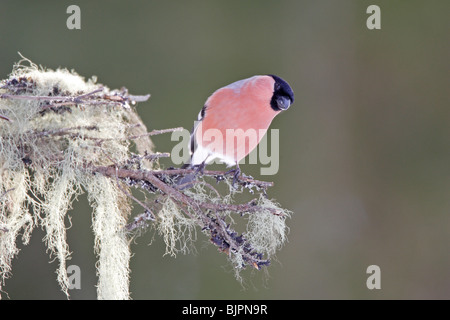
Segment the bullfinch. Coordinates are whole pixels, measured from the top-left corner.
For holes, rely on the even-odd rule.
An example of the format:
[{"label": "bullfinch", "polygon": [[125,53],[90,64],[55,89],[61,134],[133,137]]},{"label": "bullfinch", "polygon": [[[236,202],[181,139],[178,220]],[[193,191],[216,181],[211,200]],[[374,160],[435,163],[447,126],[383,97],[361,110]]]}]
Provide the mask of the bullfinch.
[{"label": "bullfinch", "polygon": [[191,132],[190,146],[191,156],[190,161],[181,168],[194,167],[203,169],[205,165],[217,159],[229,166],[235,165],[236,169],[230,171],[235,171],[235,179],[240,173],[239,162],[249,154],[260,142],[275,116],[287,109],[294,101],[294,94],[289,84],[280,77],[273,75],[258,75],[234,82],[215,91],[206,101]]}]

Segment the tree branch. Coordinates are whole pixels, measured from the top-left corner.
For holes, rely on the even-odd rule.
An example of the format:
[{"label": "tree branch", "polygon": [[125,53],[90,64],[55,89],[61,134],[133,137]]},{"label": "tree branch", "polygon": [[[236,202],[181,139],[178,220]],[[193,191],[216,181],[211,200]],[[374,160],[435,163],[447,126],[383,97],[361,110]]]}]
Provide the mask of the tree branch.
[{"label": "tree branch", "polygon": [[[240,214],[260,212],[265,210],[276,216],[285,217],[285,215],[273,208],[262,207],[257,205],[256,198],[245,204],[236,204],[214,203],[196,200],[183,193],[175,187],[168,184],[161,179],[161,171],[144,170],[133,170],[121,168],[114,166],[89,166],[85,169],[110,177],[114,177],[149,183],[153,186],[155,191],[159,190],[176,202],[181,208],[185,207],[184,212],[191,218],[197,221],[203,230],[208,230],[211,234],[211,242],[217,246],[220,250],[228,254],[234,253],[240,254],[245,262],[258,269],[270,263],[269,259],[263,259],[261,254],[253,250],[245,237],[232,230],[222,217],[218,215],[219,212],[226,211],[236,212]],[[144,223],[149,219],[148,214],[146,209],[146,213],[137,217],[133,223],[127,225],[127,230],[133,230]],[[192,174],[193,170],[189,169],[178,169],[176,170],[164,170],[164,173],[176,171],[178,175],[183,175]],[[268,186],[270,183],[265,184],[261,181],[256,180],[246,177],[244,182],[258,184]],[[213,171],[209,172],[205,171],[205,174],[224,177],[226,173],[219,171]],[[195,212],[196,217],[192,216],[186,208],[190,208]],[[144,204],[143,208],[148,208]]]},{"label": "tree branch", "polygon": [[[198,225],[204,232],[208,232],[212,243],[229,256],[236,255],[239,263],[238,269],[250,265],[258,269],[269,264],[269,259],[263,259],[262,254],[253,249],[252,244],[243,234],[239,234],[231,228],[231,224],[226,222],[230,211],[241,215],[267,212],[282,219],[287,216],[275,206],[259,206],[257,198],[245,203],[238,204],[216,201],[223,198],[216,188],[201,178],[210,177],[218,182],[235,178],[224,171],[202,170],[201,174],[193,168],[156,170],[142,169],[141,162],[170,156],[169,153],[134,154],[129,152],[128,157],[114,161],[103,148],[106,146],[106,141],[133,141],[151,136],[184,130],[183,127],[155,130],[148,132],[139,118],[135,123],[123,123],[124,132],[130,132],[129,128],[141,127],[145,129],[128,136],[114,138],[109,135],[89,135],[89,132],[97,131],[101,132],[101,126],[93,121],[94,125],[60,127],[56,129],[50,129],[44,126],[37,130],[29,132],[29,136],[44,140],[49,144],[58,141],[55,137],[63,136],[69,139],[81,139],[93,141],[91,146],[101,147],[99,153],[107,157],[115,165],[103,166],[84,162],[93,160],[80,159],[78,163],[85,163],[82,168],[88,172],[105,176],[116,180],[120,191],[144,209],[144,213],[140,214],[124,227],[129,232],[144,228],[151,222],[158,223],[159,216],[153,205],[141,201],[132,195],[122,183],[139,187],[153,194],[159,194],[155,202],[162,198],[162,202],[168,199],[174,202],[178,209]],[[72,106],[82,105],[83,107],[90,106],[108,107],[114,105],[119,105],[129,109],[129,104],[147,101],[151,95],[129,95],[127,89],[111,91],[101,86],[89,92],[81,92],[73,93],[63,92],[56,86],[47,95],[32,95],[37,84],[31,79],[23,77],[16,79],[9,79],[1,88],[10,91],[0,95],[0,99],[38,101],[39,115],[48,112],[63,114]],[[185,193],[175,182],[181,177],[194,175],[197,179],[190,184],[202,184],[213,192],[214,202],[206,200],[205,194],[196,198],[195,194]],[[241,175],[235,180],[239,187],[244,187],[253,192],[253,188],[265,195],[267,188],[272,187],[274,183],[255,179],[249,176]],[[61,153],[47,156],[45,163],[57,167],[64,158]],[[0,115],[0,120],[13,121],[5,115]],[[1,226],[0,231],[7,231]],[[108,108],[108,111],[117,112]],[[26,149],[24,145],[20,149]],[[9,190],[0,196],[4,196]]]},{"label": "tree branch", "polygon": [[[167,169],[165,170],[160,170],[153,172],[155,175],[160,176],[162,175],[173,176],[198,173],[195,169]],[[264,189],[274,186],[274,182],[270,182],[253,179],[252,177],[248,177],[242,174],[238,179],[240,183],[248,183]],[[203,170],[202,174],[206,176],[210,176],[215,177],[219,180],[226,178],[226,172],[221,171],[207,170]]]},{"label": "tree branch", "polygon": [[[100,86],[100,87],[90,92],[74,96],[70,95],[64,96],[41,96],[25,95],[9,94],[5,93],[0,95],[0,99],[27,100],[47,101],[49,103],[43,106],[42,110],[69,105],[85,104],[92,105],[113,103],[114,104],[124,104],[129,102],[133,104],[137,102],[145,102],[150,98],[150,94],[141,96],[137,95],[128,95],[127,91],[122,92],[124,93],[114,92],[111,94],[104,93],[103,95],[95,95],[106,90]],[[51,100],[54,103],[50,103]],[[7,117],[5,120],[9,120]]]}]

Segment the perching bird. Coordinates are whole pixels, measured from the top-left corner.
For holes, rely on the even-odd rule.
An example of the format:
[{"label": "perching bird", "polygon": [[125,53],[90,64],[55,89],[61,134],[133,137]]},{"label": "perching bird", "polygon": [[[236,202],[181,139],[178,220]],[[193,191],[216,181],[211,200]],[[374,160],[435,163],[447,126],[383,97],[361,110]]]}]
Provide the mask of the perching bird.
[{"label": "perching bird", "polygon": [[[249,154],[259,143],[269,127],[274,117],[282,111],[287,110],[294,101],[294,94],[288,83],[276,75],[258,75],[250,78],[237,81],[215,91],[206,101],[198,116],[198,120],[192,129],[190,142],[191,154],[190,162],[186,164],[181,168],[196,167],[203,171],[204,166],[217,158],[229,166],[236,165],[235,174],[235,179],[240,175],[239,162]],[[179,182],[184,183],[191,179],[186,177]]]}]

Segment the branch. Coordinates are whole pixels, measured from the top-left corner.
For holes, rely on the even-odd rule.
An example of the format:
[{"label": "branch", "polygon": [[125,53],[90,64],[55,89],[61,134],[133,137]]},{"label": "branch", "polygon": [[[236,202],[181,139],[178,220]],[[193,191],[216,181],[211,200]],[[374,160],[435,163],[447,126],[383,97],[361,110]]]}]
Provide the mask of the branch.
[{"label": "branch", "polygon": [[[237,182],[251,184],[264,189],[275,186],[273,182],[270,182],[253,179],[252,177],[248,177],[244,175],[240,175]],[[194,174],[198,172],[194,169],[168,169],[166,170],[159,170],[154,172],[155,175],[160,176],[162,175],[173,176],[189,174]],[[225,179],[226,175],[226,172],[220,171],[207,170],[203,170],[202,174],[206,176],[210,176],[215,177],[218,181]]]},{"label": "branch", "polygon": [[[142,170],[133,170],[121,168],[117,168],[114,166],[95,166],[89,168],[94,172],[100,173],[106,176],[113,177],[117,176],[119,178],[126,179],[126,178],[138,181],[146,181],[172,198],[185,204],[197,207],[219,211],[254,212],[264,210],[268,210],[275,215],[283,215],[272,208],[262,208],[256,205],[256,200],[253,200],[248,203],[239,205],[229,204],[222,204],[202,202],[198,202],[187,196],[174,187],[167,184],[158,177],[162,174],[166,174],[175,171],[177,175],[185,175],[194,173],[196,170],[188,169],[166,170],[155,171],[151,170],[144,171]],[[244,182],[266,187],[273,185],[273,183],[256,180],[248,177],[240,177]],[[204,175],[225,177],[226,173],[221,171],[209,171],[205,170]]]},{"label": "branch", "polygon": [[8,117],[1,115],[0,114],[0,119],[2,119],[10,122],[13,121],[8,118]]},{"label": "branch", "polygon": [[[254,268],[259,269],[263,266],[269,265],[270,261],[262,258],[262,254],[255,251],[245,237],[232,230],[229,225],[225,222],[224,218],[219,216],[218,213],[224,211],[233,211],[241,214],[258,212],[266,210],[277,216],[285,217],[285,215],[273,208],[262,207],[257,205],[256,199],[244,204],[233,204],[213,203],[195,200],[183,193],[179,190],[160,179],[161,171],[144,170],[133,170],[114,167],[116,166],[90,166],[86,168],[95,173],[99,173],[106,176],[143,182],[151,184],[154,190],[159,190],[176,202],[181,208],[185,208],[184,212],[198,223],[204,231],[207,230],[211,233],[211,242],[217,246],[221,251],[228,254],[232,253],[241,255],[244,262],[253,266]],[[134,222],[125,227],[129,230],[133,230],[139,226],[146,223],[150,217],[147,209],[145,213],[135,218]],[[178,174],[192,174],[193,170],[189,169],[180,169],[176,170],[164,170],[164,173],[174,171]],[[212,171],[208,174],[215,176],[225,176],[225,173],[220,171]],[[255,184],[255,180],[247,177],[246,182]],[[189,213],[188,207],[195,211],[196,217]],[[256,180],[256,183],[264,183]]]},{"label": "branch", "polygon": [[[126,89],[123,93],[115,92],[111,94],[104,93],[103,95],[95,95],[106,90],[100,86],[100,87],[90,92],[74,96],[70,95],[54,96],[39,96],[27,95],[7,94],[7,93],[0,95],[0,99],[30,100],[44,101],[49,102],[41,108],[44,110],[62,106],[83,104],[94,105],[102,105],[110,103],[123,105],[129,102],[134,105],[137,102],[145,102],[150,98],[150,94],[141,96],[137,95],[128,95]],[[7,86],[3,86],[2,88],[7,88]]]},{"label": "branch", "polygon": [[150,132],[140,135],[131,136],[125,139],[128,140],[135,140],[144,137],[158,135],[166,133],[180,131],[184,130],[184,128],[182,127],[179,127],[175,128],[158,130],[154,130]]},{"label": "branch", "polygon": [[[213,194],[214,199],[223,199],[222,195],[210,184],[202,179],[190,181],[189,187],[196,183],[201,184],[210,190],[197,197],[195,193],[186,193],[173,181],[179,181],[179,177],[210,177],[219,182],[233,178],[239,187],[248,188],[253,194],[253,188],[265,195],[267,188],[272,187],[275,183],[254,179],[250,176],[241,175],[236,178],[226,172],[209,170],[181,169],[152,170],[142,169],[141,162],[145,160],[152,160],[170,156],[170,153],[150,153],[136,154],[129,152],[127,158],[112,160],[103,148],[111,148],[110,144],[102,143],[108,141],[133,141],[137,144],[139,139],[172,132],[181,131],[182,127],[155,130],[148,132],[140,119],[131,124],[123,123],[124,132],[133,132],[133,135],[114,138],[109,135],[93,135],[94,131],[101,131],[98,118],[92,125],[70,126],[70,122],[56,129],[50,129],[44,126],[29,133],[29,137],[44,139],[47,143],[51,143],[61,136],[72,140],[81,139],[94,142],[82,145],[101,147],[99,154],[109,159],[114,165],[107,166],[92,164],[105,162],[93,160],[89,157],[79,160],[77,164],[84,163],[81,168],[95,175],[99,174],[116,180],[118,188],[122,193],[144,209],[144,213],[137,215],[124,229],[129,232],[146,228],[149,222],[160,223],[156,205],[146,203],[134,197],[122,183],[132,186],[136,186],[156,195],[155,203],[164,202],[167,198],[174,202],[177,208],[210,235],[210,240],[221,251],[230,256],[235,254],[238,269],[248,265],[258,269],[270,263],[269,259],[263,259],[263,255],[254,250],[251,243],[243,234],[239,234],[231,228],[231,224],[227,223],[230,211],[241,215],[250,214],[257,218],[256,213],[265,212],[282,219],[286,217],[283,211],[276,206],[264,206],[259,204],[257,199],[238,204],[218,201],[208,201],[207,196]],[[37,101],[40,109],[38,116],[46,112],[54,112],[60,114],[70,111],[69,106],[94,106],[103,107],[112,112],[118,112],[107,107],[117,105],[129,108],[129,104],[147,101],[151,95],[136,96],[128,94],[127,89],[110,91],[102,86],[88,92],[62,92],[56,85],[47,95],[33,95],[37,84],[31,79],[22,77],[17,79],[10,79],[0,88],[9,90],[9,93],[0,94],[0,99]],[[47,156],[46,163],[57,167],[64,158],[61,153]],[[11,121],[7,116],[0,115],[0,119]],[[128,130],[141,126],[140,132]]]},{"label": "branch", "polygon": [[[0,195],[0,199],[1,199],[8,193],[14,190],[15,190],[15,188],[11,188],[7,190]],[[2,201],[3,203],[3,200]]]},{"label": "branch", "polygon": [[[50,72],[38,67],[25,58],[21,62],[29,62],[31,67],[17,64],[8,79],[0,80],[0,128],[0,140],[5,142],[0,153],[0,163],[5,163],[4,169],[8,174],[8,179],[0,179],[0,212],[8,214],[0,222],[0,243],[4,250],[0,250],[0,289],[11,266],[11,259],[17,254],[16,237],[21,234],[24,243],[28,242],[33,227],[40,226],[46,231],[46,244],[50,253],[59,260],[58,280],[64,292],[68,294],[68,277],[65,263],[70,255],[66,241],[66,215],[74,198],[84,190],[94,209],[92,215],[95,250],[98,256],[97,270],[99,275],[98,296],[102,298],[128,298],[130,240],[151,225],[163,236],[167,254],[185,250],[191,241],[195,240],[199,228],[221,252],[225,253],[232,262],[238,278],[240,270],[249,265],[257,269],[269,265],[273,253],[285,242],[286,220],[290,213],[265,196],[267,189],[275,184],[243,175],[236,176],[223,171],[184,169],[161,169],[157,160],[171,154],[153,152],[153,145],[149,137],[184,130],[180,127],[149,131],[132,105],[149,100],[150,95],[130,95],[127,89],[112,90],[100,84],[87,83],[73,71],[59,70]],[[254,200],[237,202],[242,190],[259,195]],[[140,188],[144,195],[143,200],[133,195],[131,187]],[[129,219],[134,204],[144,209],[133,218]],[[23,191],[14,193],[14,202],[8,197],[18,182]],[[239,233],[232,229],[236,226],[246,231]],[[225,188],[216,187],[214,180]],[[242,217],[235,220],[234,213]],[[180,185],[187,180],[184,188]],[[247,225],[238,226],[246,221]]]}]

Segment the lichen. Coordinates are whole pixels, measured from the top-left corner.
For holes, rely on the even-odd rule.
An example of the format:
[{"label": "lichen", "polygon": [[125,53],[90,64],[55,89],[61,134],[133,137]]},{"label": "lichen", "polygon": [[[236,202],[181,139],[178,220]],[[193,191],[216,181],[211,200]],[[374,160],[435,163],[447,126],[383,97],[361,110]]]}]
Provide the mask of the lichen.
[{"label": "lichen", "polygon": [[177,205],[170,198],[165,200],[158,215],[158,220],[156,225],[159,233],[163,238],[166,248],[166,254],[174,256],[179,253],[188,253],[193,250],[192,242],[196,240],[197,237],[195,220],[191,219],[181,212]]},{"label": "lichen", "polygon": [[[130,254],[127,239],[122,229],[131,210],[128,201],[113,179],[87,173],[83,168],[89,165],[102,165],[125,162],[129,157],[130,142],[127,137],[136,133],[136,127],[144,127],[133,108],[126,104],[80,100],[70,104],[72,97],[88,97],[90,92],[101,89],[102,93],[112,96],[116,93],[97,83],[95,77],[86,81],[76,73],[65,69],[49,70],[41,68],[25,58],[15,65],[8,79],[1,81],[0,113],[10,120],[2,120],[0,130],[0,288],[11,274],[11,260],[18,252],[16,238],[22,233],[22,241],[27,244],[34,226],[42,227],[46,233],[44,240],[49,254],[58,259],[57,278],[62,290],[68,295],[69,282],[67,277],[66,262],[70,257],[70,251],[66,239],[66,215],[77,195],[86,190],[94,208],[93,227],[96,241],[95,248],[99,257],[98,268],[99,283],[98,288],[99,298],[128,298],[128,266]],[[67,97],[51,105],[52,100],[44,100],[37,97]],[[150,139],[144,139],[146,147],[151,146]]]},{"label": "lichen", "polygon": [[[24,58],[13,67],[10,77],[0,82],[0,293],[11,272],[12,259],[19,253],[17,238],[21,238],[23,244],[28,244],[33,228],[40,227],[46,232],[44,238],[49,256],[58,263],[56,270],[57,280],[63,292],[69,297],[69,282],[66,263],[71,254],[66,238],[67,214],[78,195],[86,191],[92,210],[92,228],[94,235],[94,251],[98,258],[96,269],[98,278],[97,295],[99,299],[129,299],[129,262],[131,255],[129,244],[141,231],[150,225],[162,238],[166,246],[165,254],[174,256],[195,251],[194,243],[201,234],[206,235],[211,243],[231,261],[237,279],[241,279],[240,271],[249,266],[258,269],[268,266],[271,260],[287,240],[286,220],[292,214],[267,196],[266,189],[274,184],[243,175],[235,177],[224,172],[195,171],[190,168],[165,170],[159,167],[158,159],[169,154],[154,152],[150,136],[176,130],[180,128],[148,131],[133,106],[135,101],[145,101],[149,96],[130,96],[126,89],[112,90],[96,82],[96,77],[86,80],[73,71],[62,69],[52,70],[41,68]],[[130,217],[133,202],[144,208],[144,213]],[[139,200],[131,194],[132,188],[144,192],[144,200]],[[177,182],[187,177],[192,184],[186,188],[180,188]],[[245,203],[238,201],[256,193],[257,198]]]}]

